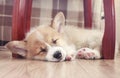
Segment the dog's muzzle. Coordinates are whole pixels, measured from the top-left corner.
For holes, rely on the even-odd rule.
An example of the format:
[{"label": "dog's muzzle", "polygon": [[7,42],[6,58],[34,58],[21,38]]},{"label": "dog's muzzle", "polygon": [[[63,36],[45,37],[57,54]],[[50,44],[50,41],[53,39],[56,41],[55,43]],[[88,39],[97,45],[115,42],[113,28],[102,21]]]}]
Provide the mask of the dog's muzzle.
[{"label": "dog's muzzle", "polygon": [[62,47],[54,46],[52,47],[50,47],[47,54],[46,59],[46,60],[51,61],[64,61],[66,56],[66,52],[64,51]]}]

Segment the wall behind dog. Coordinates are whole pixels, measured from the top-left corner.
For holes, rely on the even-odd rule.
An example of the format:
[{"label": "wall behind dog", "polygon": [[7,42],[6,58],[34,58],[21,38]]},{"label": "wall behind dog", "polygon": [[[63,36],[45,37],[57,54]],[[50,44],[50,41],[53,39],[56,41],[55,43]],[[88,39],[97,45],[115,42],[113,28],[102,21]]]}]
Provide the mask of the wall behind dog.
[{"label": "wall behind dog", "polygon": [[[83,0],[33,0],[32,12],[31,23],[31,27],[38,26],[41,24],[50,23],[52,19],[58,11],[63,11],[65,14],[66,20],[66,24],[70,24],[81,27],[84,27],[84,21],[83,4]],[[10,41],[11,39],[11,32],[12,22],[12,18],[13,2],[15,0],[0,0],[0,45],[5,45],[3,44],[7,41]],[[102,0],[92,0],[93,2],[92,1],[93,13],[93,27],[94,29],[98,29],[103,31],[104,29],[104,21],[103,17],[104,19],[103,5]],[[119,11],[120,5],[119,6],[120,0],[114,0],[115,2],[116,10],[116,14],[117,36],[118,40],[120,40],[120,37],[117,35],[120,35],[119,28],[120,30],[120,22],[119,24],[120,18],[120,9]]]}]

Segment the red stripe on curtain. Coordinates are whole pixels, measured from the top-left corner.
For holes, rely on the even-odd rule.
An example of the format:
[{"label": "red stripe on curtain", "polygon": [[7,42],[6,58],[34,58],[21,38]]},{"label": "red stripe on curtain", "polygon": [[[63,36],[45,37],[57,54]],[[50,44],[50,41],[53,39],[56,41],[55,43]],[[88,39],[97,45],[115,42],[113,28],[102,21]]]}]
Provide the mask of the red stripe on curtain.
[{"label": "red stripe on curtain", "polygon": [[114,0],[103,0],[104,6],[105,20],[105,30],[103,39],[102,44],[102,54],[104,59],[114,59],[115,47],[115,33],[116,35],[115,30],[116,32],[115,27],[115,11]]}]

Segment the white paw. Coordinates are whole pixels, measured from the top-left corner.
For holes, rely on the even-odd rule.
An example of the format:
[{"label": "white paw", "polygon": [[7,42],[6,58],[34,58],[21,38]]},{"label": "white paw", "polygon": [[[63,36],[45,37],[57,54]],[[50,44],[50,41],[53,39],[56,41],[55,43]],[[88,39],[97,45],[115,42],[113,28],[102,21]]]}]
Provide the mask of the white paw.
[{"label": "white paw", "polygon": [[99,59],[100,57],[100,53],[98,51],[90,49],[91,48],[82,48],[80,49],[79,49],[77,54],[77,58],[84,59]]},{"label": "white paw", "polygon": [[75,59],[75,55],[73,54],[69,55],[68,54],[65,58],[65,61],[71,61]]}]

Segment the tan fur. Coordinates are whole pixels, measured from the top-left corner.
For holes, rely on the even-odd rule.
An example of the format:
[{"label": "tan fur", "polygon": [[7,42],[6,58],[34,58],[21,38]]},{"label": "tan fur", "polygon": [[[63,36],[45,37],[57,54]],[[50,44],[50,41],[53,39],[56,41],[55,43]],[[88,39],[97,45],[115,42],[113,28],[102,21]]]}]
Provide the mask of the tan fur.
[{"label": "tan fur", "polygon": [[[74,59],[76,55],[78,49],[86,47],[92,49],[96,56],[98,56],[95,58],[101,58],[101,52],[100,54],[102,40],[103,34],[103,33],[97,30],[82,29],[74,26],[64,26],[65,18],[63,14],[63,13],[59,12],[55,17],[51,25],[42,25],[34,28],[29,32],[27,33],[26,38],[22,41],[14,41],[10,42],[6,45],[12,52],[23,56],[27,58],[28,59],[38,59],[45,60],[46,57],[48,53],[46,52],[43,52],[40,50],[45,49],[48,51],[49,50],[48,45],[52,47],[57,46],[62,47],[64,51],[65,49],[65,54],[66,58],[68,56]],[[53,42],[56,40],[56,43]],[[23,51],[22,53],[20,52]]]}]

